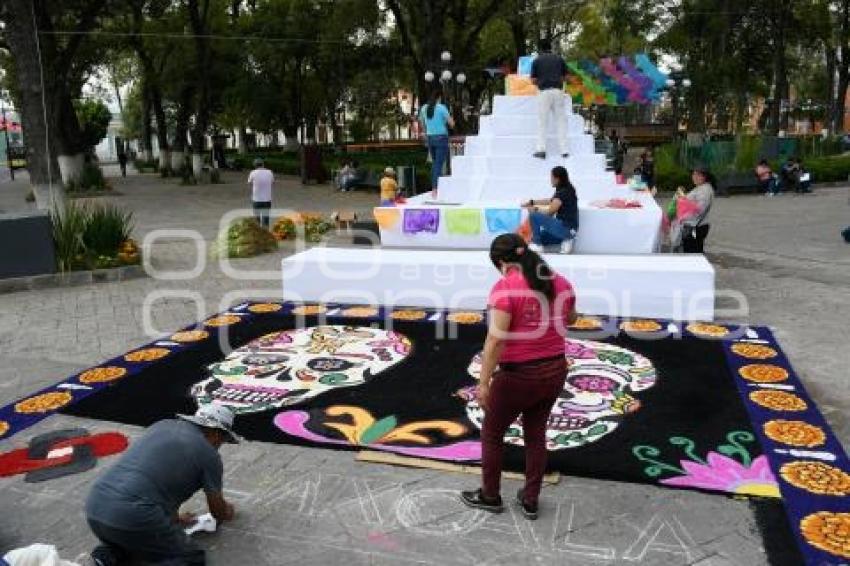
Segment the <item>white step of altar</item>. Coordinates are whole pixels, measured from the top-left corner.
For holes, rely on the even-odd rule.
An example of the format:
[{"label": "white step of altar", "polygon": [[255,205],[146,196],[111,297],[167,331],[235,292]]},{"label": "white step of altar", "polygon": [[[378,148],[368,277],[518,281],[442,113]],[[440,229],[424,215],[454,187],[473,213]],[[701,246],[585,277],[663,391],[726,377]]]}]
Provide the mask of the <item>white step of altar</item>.
[{"label": "white step of altar", "polygon": [[[498,95],[494,97],[493,115],[499,116],[516,115],[520,115],[528,117],[536,117],[538,109],[538,96],[518,96]],[[565,115],[573,115],[571,98],[568,94],[564,94]]]},{"label": "white step of altar", "polygon": [[[479,123],[479,135],[485,136],[489,135],[500,136],[532,136],[537,134],[538,122],[536,117],[517,115],[481,116]],[[581,135],[585,133],[585,125],[582,117],[570,114],[567,118],[567,135]],[[553,120],[549,120],[546,131],[553,136],[558,134]]]},{"label": "white step of altar", "polygon": [[[485,251],[421,251],[414,253],[405,250],[332,248],[316,247],[282,260],[283,300],[313,303],[341,303],[448,309],[485,309],[489,291],[499,276]],[[585,314],[682,320],[712,320],[714,315],[715,272],[703,255],[601,256],[544,254],[553,269],[569,279],[576,291],[578,311]]]},{"label": "white step of altar", "polygon": [[565,167],[573,181],[590,178],[597,178],[606,174],[605,166],[606,162],[605,156],[601,154],[572,154],[567,158],[561,158],[556,154],[545,159],[536,158],[529,154],[496,157],[464,155],[453,158],[451,162],[452,176],[462,177],[487,175],[499,177],[528,178],[542,178],[548,181],[553,167],[560,165]]},{"label": "white step of altar", "polygon": [[[494,237],[499,234],[490,232],[486,219],[486,210],[491,209],[519,209],[517,199],[497,201],[469,202],[459,205],[448,204],[443,196],[440,201],[429,201],[427,194],[414,199],[404,206],[393,207],[399,210],[399,221],[394,226],[380,229],[381,245],[385,247],[427,249],[443,248],[448,249],[488,249]],[[660,240],[661,208],[650,198],[643,201],[644,207],[639,209],[604,209],[595,207],[588,201],[579,201],[579,232],[575,242],[575,254],[650,254],[658,250]],[[409,234],[403,230],[404,211],[408,208],[415,209],[439,209],[440,219],[436,233],[424,232]],[[453,234],[449,232],[446,219],[447,211],[454,208],[481,210],[478,233],[470,235]],[[526,213],[522,210],[522,219],[526,219]]]},{"label": "white step of altar", "polygon": [[[473,156],[507,156],[530,155],[536,151],[537,137],[532,135],[520,136],[479,136],[467,137],[463,154]],[[595,144],[592,136],[588,134],[567,136],[567,145],[569,153],[575,155],[595,154]],[[546,153],[554,157],[560,155],[561,147],[555,135],[547,137]]]},{"label": "white step of altar", "polygon": [[[551,197],[554,190],[551,186],[548,173],[523,177],[504,177],[487,175],[475,176],[459,176],[455,175],[440,177],[438,189],[439,200],[454,203],[466,203],[475,204],[482,201],[495,201],[519,203],[532,199],[545,199]],[[617,185],[613,173],[601,173],[601,174],[583,177],[579,175],[572,179],[579,199],[588,201],[618,197],[623,198],[636,198],[635,194],[624,185]]]}]

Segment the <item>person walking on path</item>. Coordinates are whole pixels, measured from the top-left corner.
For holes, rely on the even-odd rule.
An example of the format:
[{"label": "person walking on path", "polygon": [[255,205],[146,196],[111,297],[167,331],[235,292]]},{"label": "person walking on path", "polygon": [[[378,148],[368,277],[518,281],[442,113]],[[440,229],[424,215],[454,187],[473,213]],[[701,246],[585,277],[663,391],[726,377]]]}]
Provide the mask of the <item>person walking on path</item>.
[{"label": "person walking on path", "polygon": [[576,320],[574,291],[570,283],[556,272],[516,234],[502,234],[491,243],[490,260],[503,276],[491,290],[489,300],[489,327],[484,346],[478,389],[478,400],[484,410],[482,433],[482,484],[480,489],[460,492],[461,501],[471,507],[492,512],[504,511],[500,490],[505,432],[521,414],[526,458],[525,485],[515,496],[522,513],[529,519],[537,519],[539,495],[547,463],[546,432],[550,412],[563,390],[568,370],[565,347],[566,328]]},{"label": "person walking on path", "polygon": [[117,156],[121,172],[122,177],[126,177],[127,173],[127,164],[128,158],[127,154],[123,146],[119,148]]},{"label": "person walking on path", "polygon": [[270,225],[270,213],[272,202],[272,188],[274,181],[274,177],[272,171],[266,168],[262,159],[259,158],[254,160],[254,169],[249,173],[248,182],[252,188],[252,205],[255,217],[258,223],[263,227],[268,229]]},{"label": "person walking on path", "polygon": [[420,110],[419,117],[426,135],[428,149],[432,159],[431,176],[432,197],[436,199],[439,179],[449,154],[449,128],[454,128],[455,123],[448,109],[442,102],[442,92],[436,88],[432,93],[427,103]]},{"label": "person walking on path", "polygon": [[578,202],[576,190],[570,181],[567,170],[562,166],[555,166],[551,172],[551,183],[555,191],[553,198],[546,200],[530,200],[522,206],[529,209],[529,221],[532,237],[532,242],[530,246],[536,253],[541,253],[545,247],[561,245],[561,253],[568,254],[572,252],[579,227]]},{"label": "person walking on path", "polygon": [[132,445],[116,464],[95,481],[87,498],[85,509],[88,525],[102,544],[91,553],[92,561],[98,566],[108,566],[141,560],[151,563],[164,563],[196,566],[205,564],[205,552],[187,537],[183,529],[196,519],[189,514],[179,515],[179,507],[201,488],[205,492],[210,513],[219,522],[234,519],[234,507],[223,498],[223,465],[218,450],[223,443],[236,443],[240,440],[232,431],[233,413],[221,404],[202,405],[193,416],[178,415],[178,419],[162,420],[151,426],[143,436]]},{"label": "person walking on path", "polygon": [[567,66],[563,58],[551,52],[551,42],[547,39],[542,39],[539,45],[541,53],[533,60],[531,72],[531,80],[537,87],[539,92],[537,96],[538,114],[538,138],[534,158],[546,159],[546,144],[550,115],[555,122],[561,156],[565,158],[569,156],[567,141],[567,127],[565,108],[565,98],[563,87],[567,74]]}]

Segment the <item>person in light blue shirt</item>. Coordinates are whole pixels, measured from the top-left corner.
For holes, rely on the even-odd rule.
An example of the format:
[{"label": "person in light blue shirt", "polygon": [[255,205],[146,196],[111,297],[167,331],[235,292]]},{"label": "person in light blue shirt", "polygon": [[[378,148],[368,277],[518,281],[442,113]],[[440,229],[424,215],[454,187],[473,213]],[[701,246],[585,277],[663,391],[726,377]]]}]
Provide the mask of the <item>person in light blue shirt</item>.
[{"label": "person in light blue shirt", "polygon": [[425,131],[427,138],[428,149],[432,158],[431,182],[433,195],[436,196],[439,178],[449,153],[449,140],[448,129],[454,127],[454,122],[447,107],[442,102],[442,93],[439,89],[435,89],[428,101],[420,110],[419,117]]}]

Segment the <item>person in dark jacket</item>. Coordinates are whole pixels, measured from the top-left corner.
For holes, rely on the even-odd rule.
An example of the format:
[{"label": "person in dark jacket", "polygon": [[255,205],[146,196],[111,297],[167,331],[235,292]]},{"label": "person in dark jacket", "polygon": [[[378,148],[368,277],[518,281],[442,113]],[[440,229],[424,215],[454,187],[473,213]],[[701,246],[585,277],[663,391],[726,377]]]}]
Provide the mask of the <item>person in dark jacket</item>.
[{"label": "person in dark jacket", "polygon": [[561,253],[568,254],[572,252],[579,227],[578,200],[575,188],[570,181],[567,170],[562,166],[555,166],[551,172],[551,182],[555,192],[552,198],[547,200],[530,200],[522,206],[529,208],[529,220],[532,236],[532,243],[529,247],[536,252],[541,252],[544,247],[561,245]]}]

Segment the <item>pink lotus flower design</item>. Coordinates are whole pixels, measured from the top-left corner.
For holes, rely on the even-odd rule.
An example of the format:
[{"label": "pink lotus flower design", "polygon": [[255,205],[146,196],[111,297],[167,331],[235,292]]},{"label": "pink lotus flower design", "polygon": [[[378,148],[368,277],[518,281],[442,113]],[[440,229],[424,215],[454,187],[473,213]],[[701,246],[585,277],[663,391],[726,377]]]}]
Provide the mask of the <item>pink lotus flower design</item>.
[{"label": "pink lotus flower design", "polygon": [[617,389],[618,385],[614,380],[602,376],[586,375],[578,375],[569,378],[569,383],[573,386],[582,391],[597,393],[608,393]]},{"label": "pink lotus flower design", "polygon": [[694,488],[765,497],[780,497],[779,488],[775,478],[769,466],[766,456],[762,455],[755,458],[748,467],[731,458],[715,452],[708,452],[707,461],[702,463],[689,460],[680,461],[681,467],[686,471],[687,475],[664,479],[660,483],[672,486]]}]

